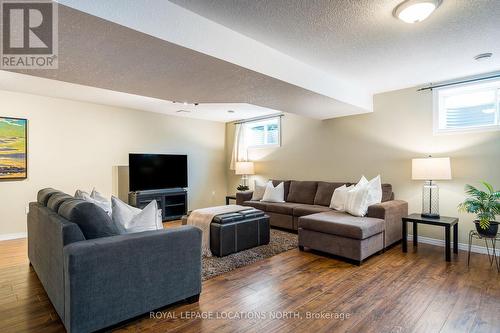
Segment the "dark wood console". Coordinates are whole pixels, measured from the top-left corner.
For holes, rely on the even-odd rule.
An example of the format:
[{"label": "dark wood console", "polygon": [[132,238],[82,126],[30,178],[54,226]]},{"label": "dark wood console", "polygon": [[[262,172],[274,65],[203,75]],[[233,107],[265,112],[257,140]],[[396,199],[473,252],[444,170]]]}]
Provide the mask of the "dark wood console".
[{"label": "dark wood console", "polygon": [[142,209],[153,200],[157,200],[158,208],[162,210],[162,217],[163,221],[167,221],[179,219],[187,213],[187,190],[181,188],[179,189],[175,189],[153,190],[133,192],[129,192],[129,204],[135,207]]}]

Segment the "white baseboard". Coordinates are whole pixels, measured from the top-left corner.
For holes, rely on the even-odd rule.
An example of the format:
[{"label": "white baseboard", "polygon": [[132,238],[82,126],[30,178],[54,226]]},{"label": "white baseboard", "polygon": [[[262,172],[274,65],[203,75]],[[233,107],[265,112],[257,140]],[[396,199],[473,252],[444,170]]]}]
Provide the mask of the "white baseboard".
[{"label": "white baseboard", "polygon": [[0,241],[10,240],[14,239],[25,238],[27,237],[27,233],[26,232],[22,232],[20,233],[2,234],[0,234]]},{"label": "white baseboard", "polygon": [[[439,246],[441,247],[445,247],[445,241],[440,239],[436,239],[422,236],[418,236],[418,243],[422,243]],[[484,246],[473,245],[471,247],[471,252],[473,252],[483,254],[487,254],[487,248]],[[459,250],[468,251],[468,244],[464,243],[458,243],[458,246]],[[413,235],[412,234],[408,234],[408,241],[412,241],[413,237]],[[498,256],[500,256],[500,250],[498,247],[496,250]],[[492,253],[492,249],[490,246],[490,253]],[[498,242],[498,246],[500,247],[500,242]],[[491,245],[490,241],[488,244]],[[452,240],[452,245],[453,243],[453,238]]]}]

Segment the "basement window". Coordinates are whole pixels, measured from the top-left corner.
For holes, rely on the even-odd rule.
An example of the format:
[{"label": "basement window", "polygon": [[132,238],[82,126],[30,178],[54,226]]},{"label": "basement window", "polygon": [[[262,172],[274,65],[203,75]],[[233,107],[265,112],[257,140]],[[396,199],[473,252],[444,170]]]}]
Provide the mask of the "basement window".
[{"label": "basement window", "polygon": [[281,142],[281,117],[275,117],[266,119],[248,122],[244,124],[245,128],[245,132],[247,145],[248,148],[260,148],[275,147],[280,146]]},{"label": "basement window", "polygon": [[500,130],[500,80],[493,80],[495,81],[480,82],[459,86],[434,89],[433,95],[434,101],[434,133],[459,133],[477,131]]}]

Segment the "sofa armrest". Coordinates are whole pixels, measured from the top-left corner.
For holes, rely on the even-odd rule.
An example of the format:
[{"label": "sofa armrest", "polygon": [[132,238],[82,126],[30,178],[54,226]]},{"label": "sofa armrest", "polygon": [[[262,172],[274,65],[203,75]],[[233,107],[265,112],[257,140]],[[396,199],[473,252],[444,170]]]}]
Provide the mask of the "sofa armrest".
[{"label": "sofa armrest", "polygon": [[65,327],[72,332],[85,332],[98,330],[186,298],[200,294],[201,290],[201,229],[191,226],[183,226],[178,228],[167,229],[159,231],[150,231],[75,242],[64,247],[65,310],[64,315]]},{"label": "sofa armrest", "polygon": [[402,239],[402,217],[408,215],[408,204],[406,201],[398,200],[392,200],[377,204],[368,207],[367,217],[379,218],[385,220],[385,245],[386,247]]},{"label": "sofa armrest", "polygon": [[251,199],[253,195],[253,191],[246,191],[244,192],[237,192],[236,195],[236,203],[237,205],[241,205],[246,201],[251,200]]}]

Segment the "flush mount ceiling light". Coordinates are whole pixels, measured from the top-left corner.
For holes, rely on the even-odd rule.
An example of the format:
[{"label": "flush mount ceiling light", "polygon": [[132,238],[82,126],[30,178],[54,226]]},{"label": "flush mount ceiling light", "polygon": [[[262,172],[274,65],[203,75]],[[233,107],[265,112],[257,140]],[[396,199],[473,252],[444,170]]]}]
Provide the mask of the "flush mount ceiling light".
[{"label": "flush mount ceiling light", "polygon": [[393,14],[395,17],[407,23],[415,23],[420,22],[424,20],[431,15],[432,12],[439,7],[443,0],[408,0],[401,3],[394,9]]},{"label": "flush mount ceiling light", "polygon": [[172,101],[170,102],[174,104],[179,103],[181,103],[186,106],[190,104],[195,105],[193,106],[198,106],[199,104],[198,102],[192,103],[186,102],[188,101],[180,102],[176,101]]}]

